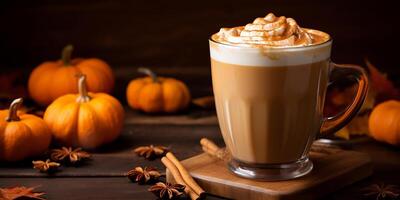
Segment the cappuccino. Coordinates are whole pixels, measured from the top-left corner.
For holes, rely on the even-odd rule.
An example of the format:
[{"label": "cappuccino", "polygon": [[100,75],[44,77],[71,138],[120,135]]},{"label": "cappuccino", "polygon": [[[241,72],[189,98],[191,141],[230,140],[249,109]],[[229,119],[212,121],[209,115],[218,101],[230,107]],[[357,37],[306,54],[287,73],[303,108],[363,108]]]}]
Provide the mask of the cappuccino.
[{"label": "cappuccino", "polygon": [[[213,87],[219,124],[225,142],[232,155],[230,167],[235,173],[246,177],[276,180],[298,177],[307,173],[312,169],[312,163],[308,160],[307,155],[310,147],[321,127],[324,99],[329,79],[331,42],[328,34],[316,30],[300,28],[294,19],[269,14],[265,17],[255,19],[253,23],[233,28],[223,28],[217,33],[211,36],[210,43],[210,51]],[[257,174],[260,168],[272,174]]]}]

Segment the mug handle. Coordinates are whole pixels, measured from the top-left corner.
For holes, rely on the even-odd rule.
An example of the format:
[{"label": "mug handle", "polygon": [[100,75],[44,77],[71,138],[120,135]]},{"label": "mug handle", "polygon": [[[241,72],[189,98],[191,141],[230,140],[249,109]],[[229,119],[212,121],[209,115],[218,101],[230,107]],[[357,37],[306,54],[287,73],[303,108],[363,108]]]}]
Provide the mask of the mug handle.
[{"label": "mug handle", "polygon": [[323,118],[323,122],[321,127],[320,132],[323,135],[334,133],[342,128],[351,121],[351,120],[357,113],[363,104],[367,94],[368,88],[368,80],[367,75],[364,69],[359,66],[346,64],[336,64],[332,62],[330,63],[331,71],[330,75],[332,82],[342,77],[346,77],[352,79],[356,81],[358,86],[356,94],[353,101],[345,110],[338,114],[334,116],[326,117]]}]

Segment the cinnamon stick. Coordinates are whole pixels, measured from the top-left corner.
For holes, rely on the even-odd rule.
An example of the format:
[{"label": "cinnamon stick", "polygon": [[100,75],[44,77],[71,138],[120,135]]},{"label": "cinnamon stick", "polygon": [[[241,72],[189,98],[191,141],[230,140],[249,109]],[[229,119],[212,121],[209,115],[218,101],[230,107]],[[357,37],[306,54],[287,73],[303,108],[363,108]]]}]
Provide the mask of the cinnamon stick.
[{"label": "cinnamon stick", "polygon": [[188,184],[192,190],[193,189],[194,192],[201,197],[204,196],[205,192],[194,180],[192,177],[183,166],[175,156],[170,152],[169,151],[166,155],[167,158],[175,165],[183,179],[187,186]]},{"label": "cinnamon stick", "polygon": [[230,159],[229,153],[228,153],[226,148],[221,148],[217,146],[214,142],[206,138],[202,138],[200,141],[200,143],[204,152],[210,155],[218,158],[222,160],[226,161]]},{"label": "cinnamon stick", "polygon": [[171,173],[173,176],[176,182],[177,183],[186,186],[184,190],[186,194],[188,194],[192,200],[196,200],[199,199],[199,195],[187,184],[186,184],[181,175],[176,167],[167,157],[163,157],[161,160],[162,162]]},{"label": "cinnamon stick", "polygon": [[212,152],[216,152],[221,149],[215,144],[215,143],[210,140],[206,138],[202,138],[200,141],[201,146],[202,144],[203,149],[205,148],[208,150],[206,151]]}]

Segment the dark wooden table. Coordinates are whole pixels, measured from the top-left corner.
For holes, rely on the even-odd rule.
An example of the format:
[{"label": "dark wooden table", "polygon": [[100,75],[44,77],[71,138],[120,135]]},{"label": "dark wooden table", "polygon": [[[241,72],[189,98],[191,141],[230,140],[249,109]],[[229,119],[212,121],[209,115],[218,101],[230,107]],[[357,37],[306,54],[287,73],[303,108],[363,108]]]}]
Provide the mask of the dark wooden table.
[{"label": "dark wooden table", "polygon": [[[28,186],[42,186],[37,189],[46,192],[47,199],[155,199],[153,195],[146,191],[149,185],[138,185],[130,182],[123,174],[128,170],[136,166],[155,166],[164,172],[164,168],[159,160],[149,161],[135,155],[132,151],[133,148],[138,146],[152,144],[164,145],[170,147],[179,159],[184,159],[202,152],[198,141],[203,137],[207,137],[221,144],[222,142],[218,126],[212,123],[213,118],[209,117],[204,124],[170,124],[170,123],[154,125],[149,122],[137,121],[144,124],[133,123],[133,120],[126,124],[122,137],[114,143],[93,154],[93,159],[83,166],[63,168],[62,171],[50,176],[31,169],[29,163],[23,164],[19,166],[7,166],[3,165],[0,169],[0,187],[8,187],[21,185]],[[373,140],[353,145],[351,148],[355,150],[368,153],[371,157],[374,163],[375,171],[373,176],[350,186],[342,188],[336,193],[329,195],[329,199],[357,199],[362,197],[362,188],[374,183],[380,183],[400,185],[400,154],[399,150],[374,142]],[[193,121],[200,119],[190,119]],[[336,187],[341,188],[340,184]]]},{"label": "dark wooden table", "polygon": [[[219,145],[223,144],[214,110],[192,109],[186,113],[172,116],[151,116],[136,112],[126,107],[126,116],[125,125],[122,135],[117,141],[94,152],[91,160],[81,167],[64,167],[58,172],[52,175],[40,173],[31,168],[30,161],[11,165],[0,162],[0,187],[25,186],[41,186],[36,190],[46,192],[46,198],[59,200],[66,199],[95,199],[99,200],[106,199],[155,199],[154,195],[146,191],[150,185],[140,185],[130,182],[123,174],[135,166],[154,166],[165,173],[165,169],[160,160],[148,161],[135,155],[131,150],[139,146],[152,144],[168,146],[179,159],[185,159],[202,152],[198,141],[204,136],[216,141]],[[364,198],[362,189],[372,184],[377,183],[400,185],[400,153],[399,149],[370,140],[347,147],[354,150],[364,152],[371,156],[374,166],[374,174],[370,177],[352,185],[344,187],[337,184],[338,191],[325,197],[324,199],[357,199]],[[196,97],[211,93],[209,71],[191,71],[157,70],[163,74],[173,74],[185,80],[190,86]],[[116,72],[117,76],[124,74],[131,74],[124,71]],[[189,72],[195,74],[197,78],[194,78],[190,75],[181,75]],[[120,84],[124,85],[128,82],[123,79],[119,79]],[[124,89],[120,89],[116,94],[122,94]]]}]

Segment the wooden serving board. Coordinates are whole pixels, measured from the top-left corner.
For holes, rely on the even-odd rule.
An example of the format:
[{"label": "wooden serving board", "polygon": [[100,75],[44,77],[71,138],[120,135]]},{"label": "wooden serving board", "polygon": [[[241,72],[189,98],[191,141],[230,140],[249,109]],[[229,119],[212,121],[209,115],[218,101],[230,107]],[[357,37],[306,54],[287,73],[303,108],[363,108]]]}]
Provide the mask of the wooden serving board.
[{"label": "wooden serving board", "polygon": [[[208,193],[229,198],[236,199],[268,200],[271,199],[315,199],[362,179],[372,174],[372,165],[369,156],[365,154],[353,151],[348,151],[323,147],[316,147],[314,146],[309,158],[314,162],[314,168],[311,173],[303,177],[294,180],[271,182],[264,182],[251,180],[239,177],[230,172],[226,166],[226,163],[216,158],[210,156],[204,153],[182,161],[182,163],[202,188]],[[167,169],[167,181],[174,182],[173,178]]]}]

